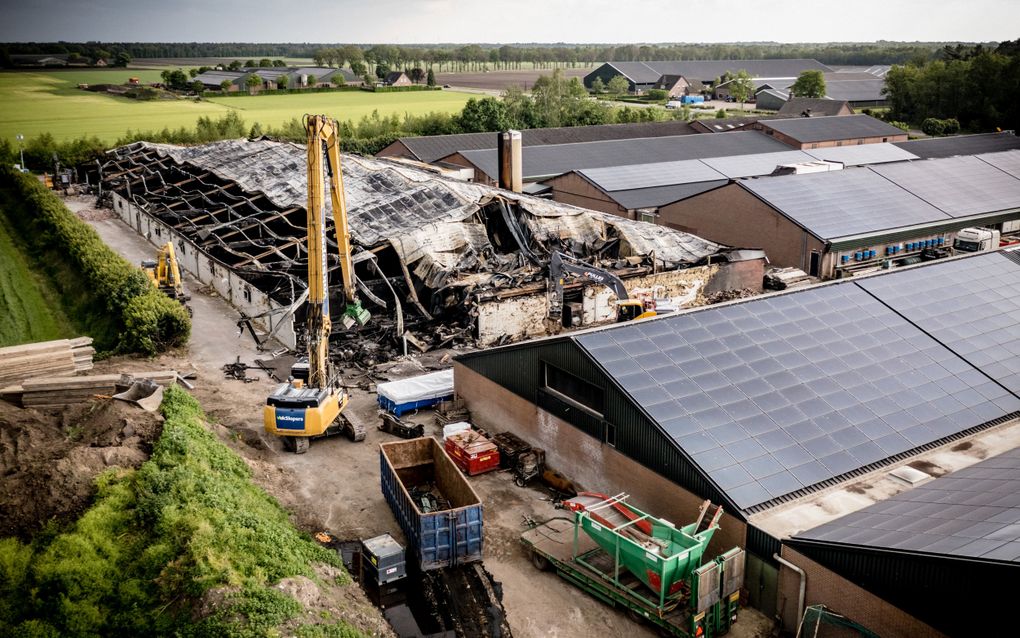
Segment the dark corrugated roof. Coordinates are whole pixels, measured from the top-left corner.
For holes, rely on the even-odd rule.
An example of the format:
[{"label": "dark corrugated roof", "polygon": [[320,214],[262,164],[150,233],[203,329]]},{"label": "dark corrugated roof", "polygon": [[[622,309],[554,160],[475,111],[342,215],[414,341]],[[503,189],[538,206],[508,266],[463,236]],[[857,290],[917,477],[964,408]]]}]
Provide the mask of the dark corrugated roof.
[{"label": "dark corrugated roof", "polygon": [[[576,335],[571,338],[684,450],[707,476],[745,510],[1020,411],[1020,398],[975,368],[988,369],[977,357],[967,357],[967,348],[979,340],[975,335],[944,344],[890,307],[892,302],[917,295],[916,274],[928,272],[929,278],[994,264],[998,269],[986,288],[1002,280],[1020,281],[1020,265],[996,253],[883,275],[858,282],[850,281]],[[971,310],[975,320],[983,318],[1005,334],[1018,334],[1020,314],[1004,313],[992,304],[978,304]]]},{"label": "dark corrugated roof", "polygon": [[840,100],[821,98],[814,98],[792,97],[779,109],[778,114],[795,117],[801,116],[805,111],[809,111],[814,116],[835,116],[840,114],[841,109],[850,105],[844,100]]},{"label": "dark corrugated roof", "polygon": [[728,71],[735,72],[745,70],[754,78],[795,78],[804,70],[818,70],[830,73],[830,68],[814,59],[768,59],[766,60],[703,60],[681,61],[617,62],[608,63],[634,82],[640,84],[650,84],[656,82],[662,75],[679,75],[690,81],[694,80],[711,83]]},{"label": "dark corrugated roof", "polygon": [[1015,149],[1020,149],[1020,137],[1015,136],[1010,130],[1005,132],[955,136],[898,142],[893,144],[922,158],[942,158],[960,155],[973,155],[983,153],[990,153]]},{"label": "dark corrugated roof", "polygon": [[[688,122],[676,121],[530,129],[522,130],[522,146],[577,143],[607,140],[686,135],[695,133]],[[398,140],[420,160],[429,163],[461,151],[497,148],[498,133],[493,132],[410,137],[402,138]]]},{"label": "dark corrugated roof", "polygon": [[782,133],[801,143],[806,143],[872,137],[890,137],[905,134],[902,130],[868,115],[858,114],[858,115],[779,119],[765,121],[762,126]]},{"label": "dark corrugated roof", "polygon": [[[631,139],[570,144],[526,147],[523,151],[523,173],[525,179],[557,175],[580,169],[639,164],[789,150],[788,146],[757,131],[731,133],[727,135],[696,135]],[[496,150],[463,151],[463,156],[494,180],[498,173],[498,160]]]},{"label": "dark corrugated roof", "polygon": [[882,501],[800,534],[793,538],[826,543],[941,555],[961,558],[1020,563],[1020,448],[1016,448],[892,496]]}]

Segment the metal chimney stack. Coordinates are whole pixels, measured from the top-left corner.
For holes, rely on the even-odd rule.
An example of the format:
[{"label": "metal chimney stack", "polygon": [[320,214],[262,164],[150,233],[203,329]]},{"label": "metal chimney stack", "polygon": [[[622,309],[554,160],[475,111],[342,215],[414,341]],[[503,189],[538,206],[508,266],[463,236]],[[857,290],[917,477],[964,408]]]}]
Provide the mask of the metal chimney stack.
[{"label": "metal chimney stack", "polygon": [[498,179],[500,188],[520,193],[523,187],[522,148],[522,136],[520,131],[514,130],[509,130],[500,133],[498,138],[499,172]]}]

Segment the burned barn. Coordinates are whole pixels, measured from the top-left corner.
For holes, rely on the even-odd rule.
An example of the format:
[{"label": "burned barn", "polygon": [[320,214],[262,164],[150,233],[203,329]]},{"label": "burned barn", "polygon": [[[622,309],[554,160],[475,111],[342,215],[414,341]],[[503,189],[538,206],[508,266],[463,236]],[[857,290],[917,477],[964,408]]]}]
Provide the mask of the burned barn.
[{"label": "burned barn", "polygon": [[[390,349],[403,340],[420,350],[468,342],[483,346],[547,334],[560,328],[549,321],[548,264],[551,252],[560,251],[614,273],[624,281],[628,290],[644,290],[676,300],[678,305],[699,305],[720,297],[759,291],[764,260],[761,251],[737,250],[675,230],[441,176],[389,161],[344,155],[343,178],[360,296],[377,318],[361,332],[360,344],[379,343]],[[292,348],[300,341],[306,270],[306,149],[300,145],[259,139],[226,141],[191,147],[139,143],[114,149],[99,171],[102,195],[122,219],[157,246],[172,240],[184,268],[230,301],[263,339],[271,334]],[[564,304],[571,304],[574,325],[592,325],[615,320],[614,294],[606,288],[581,281],[566,286]],[[335,295],[340,289],[339,264],[334,256],[328,267]],[[332,251],[337,250],[330,221],[328,242]]]}]

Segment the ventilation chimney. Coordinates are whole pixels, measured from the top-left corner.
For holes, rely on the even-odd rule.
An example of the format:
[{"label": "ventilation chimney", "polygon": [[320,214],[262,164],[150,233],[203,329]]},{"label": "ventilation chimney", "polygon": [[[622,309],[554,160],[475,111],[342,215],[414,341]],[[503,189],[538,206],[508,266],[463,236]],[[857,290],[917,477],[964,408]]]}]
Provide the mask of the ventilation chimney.
[{"label": "ventilation chimney", "polygon": [[498,142],[499,168],[498,180],[500,188],[520,193],[523,187],[522,148],[522,136],[520,131],[510,130],[499,133]]}]

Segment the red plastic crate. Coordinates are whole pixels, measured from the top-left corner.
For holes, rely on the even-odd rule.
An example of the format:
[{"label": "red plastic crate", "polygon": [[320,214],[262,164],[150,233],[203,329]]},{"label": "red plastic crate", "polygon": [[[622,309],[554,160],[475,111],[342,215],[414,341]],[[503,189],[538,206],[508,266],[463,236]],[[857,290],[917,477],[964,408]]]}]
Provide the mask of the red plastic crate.
[{"label": "red plastic crate", "polygon": [[454,462],[465,474],[472,476],[499,468],[500,457],[498,447],[476,431],[470,430],[448,436],[445,442],[445,451]]}]

